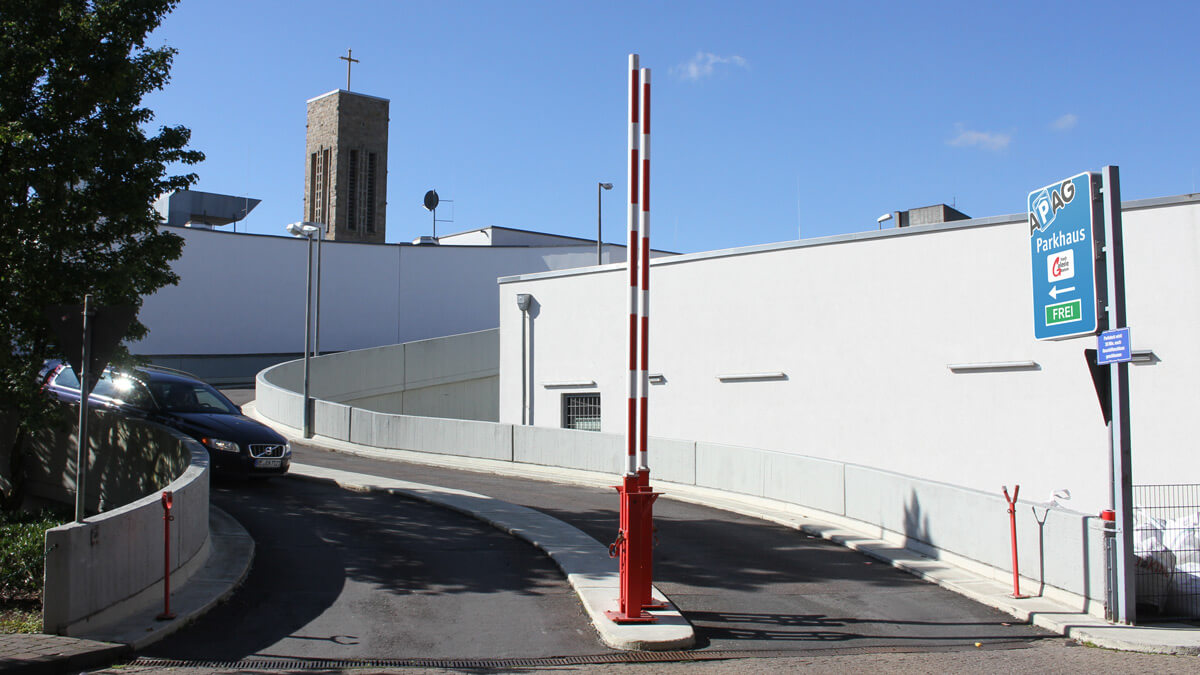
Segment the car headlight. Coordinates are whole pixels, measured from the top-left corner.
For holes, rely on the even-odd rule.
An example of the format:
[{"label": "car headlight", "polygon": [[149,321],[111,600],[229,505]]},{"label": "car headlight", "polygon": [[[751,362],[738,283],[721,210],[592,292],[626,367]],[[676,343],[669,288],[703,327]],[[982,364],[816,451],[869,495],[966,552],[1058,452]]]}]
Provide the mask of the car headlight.
[{"label": "car headlight", "polygon": [[290,442],[284,444],[284,456],[286,457],[291,456],[292,451],[291,449]]},{"label": "car headlight", "polygon": [[226,452],[237,453],[240,451],[237,443],[230,441],[212,438],[202,438],[201,441],[207,447],[214,450]]}]

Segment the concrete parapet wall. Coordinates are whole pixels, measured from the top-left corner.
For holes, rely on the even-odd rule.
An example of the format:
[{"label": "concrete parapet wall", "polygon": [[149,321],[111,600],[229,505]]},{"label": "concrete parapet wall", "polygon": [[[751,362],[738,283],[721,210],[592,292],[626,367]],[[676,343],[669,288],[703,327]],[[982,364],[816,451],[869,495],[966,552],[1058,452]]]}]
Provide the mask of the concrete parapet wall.
[{"label": "concrete parapet wall", "polygon": [[[1012,578],[1007,508],[998,488],[994,494],[839,461],[747,447],[682,440],[650,438],[650,461],[655,484],[669,494],[671,482],[774,500],[828,520],[839,522],[929,557],[944,560],[1002,581]],[[350,407],[350,438],[339,435],[345,422],[325,422],[327,416],[343,420],[348,407],[319,401],[316,434],[373,447],[482,458],[605,473],[617,476],[624,470],[625,437],[615,434],[381,413]],[[1103,578],[1103,540],[1095,517],[1025,501],[1018,505],[1018,540],[1024,592],[1043,592],[1082,610],[1102,614]],[[281,425],[299,427],[300,397],[268,384],[259,376],[258,412]]]},{"label": "concrete parapet wall", "polygon": [[[499,406],[498,351],[499,345],[498,328],[446,337],[326,355],[309,359],[309,385],[312,398],[379,412],[434,417],[497,421]],[[303,359],[290,361],[262,371],[256,379],[256,387],[272,387],[284,391],[300,393],[303,383]],[[287,414],[288,406],[273,412],[260,407],[260,412],[272,419]],[[301,426],[298,416],[293,424],[279,420],[291,426]]]},{"label": "concrete parapet wall", "polygon": [[512,461],[512,426],[486,422],[385,414],[354,408],[352,415],[350,442],[373,447],[414,450],[433,453],[507,461]]},{"label": "concrete parapet wall", "polygon": [[[112,505],[121,494],[141,493],[123,505],[108,508],[101,514],[47,531],[43,619],[45,632],[77,636],[161,602],[164,570],[163,517],[159,486],[146,491],[142,479],[124,487],[112,484],[125,478],[140,477],[150,465],[131,462],[126,470],[114,471],[98,465],[95,475],[104,487],[97,494],[100,506]],[[183,466],[163,487],[173,492],[171,539],[172,582],[178,589],[206,559],[209,545],[209,459],[205,450],[194,440],[164,427],[136,420],[108,420],[111,429],[125,431],[123,451],[131,457],[170,456],[158,467]],[[39,495],[61,494],[61,486],[45,480],[45,475],[37,482]],[[68,465],[71,476],[74,472],[72,461],[52,455],[50,467]],[[72,446],[59,444],[60,454],[73,455]],[[121,466],[128,458],[117,454],[112,464]],[[100,449],[102,455],[112,449],[111,445]]]},{"label": "concrete parapet wall", "polygon": [[[89,453],[85,508],[88,513],[100,513],[131,503],[171,483],[190,465],[191,455],[178,434],[166,427],[97,410],[89,418]],[[70,505],[75,504],[75,482],[78,439],[77,433],[78,405],[63,405],[59,429],[44,430],[34,435],[26,445],[30,456],[25,466],[26,488],[30,495]]]}]

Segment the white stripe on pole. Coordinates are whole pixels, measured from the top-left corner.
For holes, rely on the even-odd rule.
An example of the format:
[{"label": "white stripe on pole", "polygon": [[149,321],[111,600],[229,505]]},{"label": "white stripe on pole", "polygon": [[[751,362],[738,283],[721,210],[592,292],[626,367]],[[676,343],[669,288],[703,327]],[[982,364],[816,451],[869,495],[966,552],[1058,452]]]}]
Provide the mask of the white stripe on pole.
[{"label": "white stripe on pole", "polygon": [[639,229],[641,233],[640,262],[641,301],[640,388],[639,446],[638,469],[649,471],[648,458],[649,324],[650,311],[649,274],[650,244],[650,69],[643,67],[640,71],[642,92],[641,101],[641,136],[640,140],[641,168],[641,209]]},{"label": "white stripe on pole", "polygon": [[637,300],[639,260],[637,256],[639,242],[638,209],[640,185],[639,176],[639,145],[640,141],[639,124],[639,60],[637,54],[629,54],[629,114],[628,147],[629,151],[628,182],[629,199],[627,215],[628,230],[627,235],[627,265],[630,283],[628,340],[629,366],[629,396],[627,404],[627,452],[626,475],[636,474],[637,414],[637,356],[638,342],[637,338],[638,308]]}]

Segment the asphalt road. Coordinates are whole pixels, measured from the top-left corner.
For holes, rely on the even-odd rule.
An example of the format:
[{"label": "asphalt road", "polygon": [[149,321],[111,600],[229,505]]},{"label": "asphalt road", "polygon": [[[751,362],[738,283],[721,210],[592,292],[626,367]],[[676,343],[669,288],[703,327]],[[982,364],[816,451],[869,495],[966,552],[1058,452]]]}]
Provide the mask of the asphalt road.
[{"label": "asphalt road", "polygon": [[333,486],[279,478],[266,481],[213,482],[212,502],[232,515],[250,532],[256,543],[256,556],[248,579],[230,599],[192,625],[145,651],[146,656],[175,659],[231,661],[246,658],[353,659],[536,656],[606,652],[572,591],[552,562],[532,546],[466,516],[396,497],[348,492]]},{"label": "asphalt road", "polygon": [[[660,498],[654,509],[659,542],[655,552],[655,582],[695,625],[700,649],[769,651],[870,650],[971,647],[977,642],[991,647],[1022,646],[1049,636],[1045,631],[1013,622],[1012,618],[850,550],[786,527],[710,508]],[[362,458],[328,452],[293,443],[294,458],[298,462],[473,491],[540,510],[574,525],[605,544],[616,536],[618,500],[615,491],[563,485],[477,473]]]}]

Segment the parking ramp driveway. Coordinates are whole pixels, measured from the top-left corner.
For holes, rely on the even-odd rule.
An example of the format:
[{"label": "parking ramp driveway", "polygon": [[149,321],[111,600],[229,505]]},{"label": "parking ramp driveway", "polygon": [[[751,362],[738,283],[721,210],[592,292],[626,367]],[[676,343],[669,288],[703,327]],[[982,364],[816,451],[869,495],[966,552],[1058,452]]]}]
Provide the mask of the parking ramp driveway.
[{"label": "parking ramp driveway", "polygon": [[[655,554],[655,584],[679,607],[695,627],[699,649],[775,653],[810,652],[930,651],[972,648],[1020,648],[1053,635],[1040,629],[1015,622],[1011,617],[853,551],[793,529],[707,507],[660,498],[655,507],[658,544]],[[293,442],[295,462],[475,492],[536,509],[567,522],[606,544],[616,536],[617,496],[615,491],[335,453]]]}]

